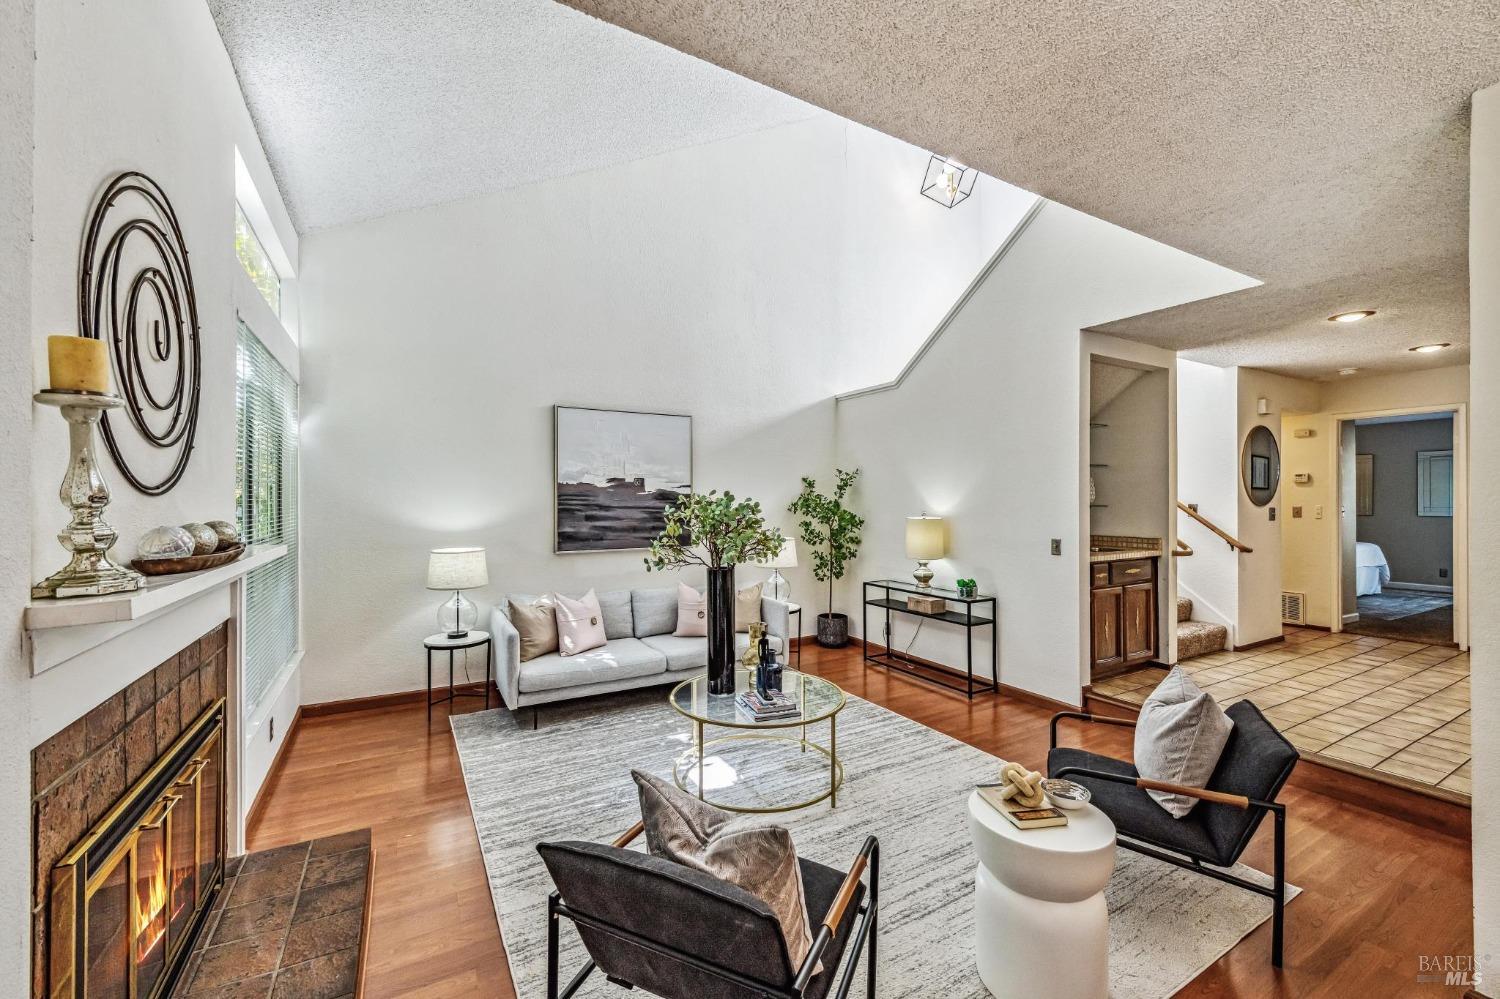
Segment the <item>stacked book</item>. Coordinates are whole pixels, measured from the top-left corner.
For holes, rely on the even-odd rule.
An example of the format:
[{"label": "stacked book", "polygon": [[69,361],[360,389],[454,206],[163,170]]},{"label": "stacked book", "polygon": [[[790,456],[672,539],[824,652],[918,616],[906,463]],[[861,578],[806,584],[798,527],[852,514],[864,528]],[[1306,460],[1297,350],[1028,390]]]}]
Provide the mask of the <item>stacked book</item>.
[{"label": "stacked book", "polygon": [[800,712],[797,702],[782,692],[770,692],[768,697],[763,698],[756,690],[752,689],[739,694],[736,699],[736,704],[739,711],[754,721],[764,721],[783,720],[796,718]]}]

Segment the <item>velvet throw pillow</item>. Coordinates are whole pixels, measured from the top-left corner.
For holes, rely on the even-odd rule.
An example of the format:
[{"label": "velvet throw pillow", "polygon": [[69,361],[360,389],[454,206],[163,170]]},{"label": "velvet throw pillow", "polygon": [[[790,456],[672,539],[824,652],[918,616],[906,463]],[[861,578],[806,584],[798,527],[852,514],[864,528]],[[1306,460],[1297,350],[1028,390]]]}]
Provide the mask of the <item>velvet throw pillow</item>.
[{"label": "velvet throw pillow", "polygon": [[758,824],[755,820],[736,817],[646,773],[631,771],[639,791],[642,818],[649,854],[679,863],[742,888],[765,903],[776,916],[794,969],[801,966],[812,944],[800,867],[789,831],[781,826]]},{"label": "velvet throw pillow", "polygon": [[557,594],[553,595],[558,636],[559,653],[563,656],[571,656],[604,646],[607,640],[602,613],[594,590],[590,589],[583,597],[576,600]]},{"label": "velvet throw pillow", "polygon": [[555,608],[550,599],[541,598],[531,603],[519,603],[513,598],[508,600],[509,618],[519,634],[520,642],[520,661],[525,662],[542,655],[559,651],[559,639]]},{"label": "velvet throw pillow", "polygon": [[[1215,769],[1234,725],[1233,721],[1218,705],[1212,696],[1202,691],[1180,666],[1173,668],[1141,706],[1135,732],[1134,757],[1137,770],[1141,777],[1205,789]],[[1200,801],[1196,798],[1152,790],[1148,794],[1175,819],[1185,817]]]},{"label": "velvet throw pillow", "polygon": [[738,590],[735,599],[735,631],[741,633],[748,632],[751,622],[761,622],[761,598],[763,583],[758,584]]},{"label": "velvet throw pillow", "polygon": [[677,625],[673,635],[681,637],[706,637],[707,633],[706,595],[683,583],[678,584],[678,604]]}]

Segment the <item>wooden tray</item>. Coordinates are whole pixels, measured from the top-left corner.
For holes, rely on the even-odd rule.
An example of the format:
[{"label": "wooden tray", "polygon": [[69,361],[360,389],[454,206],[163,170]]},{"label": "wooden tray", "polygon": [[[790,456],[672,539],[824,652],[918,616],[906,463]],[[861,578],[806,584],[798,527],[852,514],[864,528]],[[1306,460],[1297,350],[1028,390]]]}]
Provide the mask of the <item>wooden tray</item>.
[{"label": "wooden tray", "polygon": [[231,548],[205,555],[156,559],[135,559],[131,567],[145,575],[152,576],[183,573],[214,568],[234,562],[244,553],[246,547],[242,542]]}]

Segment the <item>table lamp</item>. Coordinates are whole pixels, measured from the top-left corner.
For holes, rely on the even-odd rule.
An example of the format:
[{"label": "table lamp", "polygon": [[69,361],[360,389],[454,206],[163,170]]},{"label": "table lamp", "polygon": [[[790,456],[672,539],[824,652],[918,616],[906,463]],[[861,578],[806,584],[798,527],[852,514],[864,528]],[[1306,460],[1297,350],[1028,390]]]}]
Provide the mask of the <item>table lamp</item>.
[{"label": "table lamp", "polygon": [[430,553],[426,588],[436,590],[453,590],[453,597],[439,608],[438,620],[447,637],[455,639],[465,637],[477,621],[477,610],[475,604],[462,595],[464,589],[481,587],[488,584],[487,563],[483,546],[433,549]]},{"label": "table lamp", "polygon": [[912,573],[919,588],[929,588],[934,575],[927,562],[945,557],[945,524],[943,518],[923,515],[907,518],[905,544],[907,557],[918,562],[918,568]]},{"label": "table lamp", "polygon": [[796,540],[787,536],[779,553],[767,563],[773,570],[766,584],[765,595],[780,602],[790,602],[790,587],[788,582],[781,574],[780,569],[798,567]]}]

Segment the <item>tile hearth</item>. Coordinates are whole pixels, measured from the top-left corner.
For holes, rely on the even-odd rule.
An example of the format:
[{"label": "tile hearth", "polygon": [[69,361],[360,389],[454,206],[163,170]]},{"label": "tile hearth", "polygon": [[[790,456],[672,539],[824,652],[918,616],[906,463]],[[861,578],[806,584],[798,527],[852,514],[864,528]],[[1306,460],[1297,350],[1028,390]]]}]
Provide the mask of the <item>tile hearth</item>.
[{"label": "tile hearth", "polygon": [[253,853],[230,861],[225,887],[174,994],[179,999],[342,999],[356,992],[372,862],[369,829],[364,829]]}]

